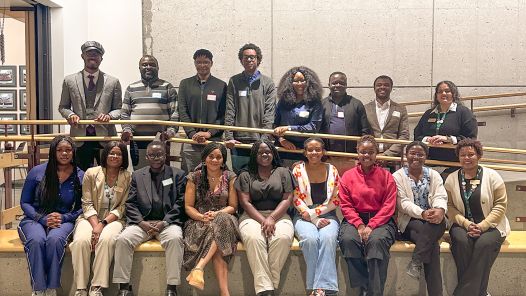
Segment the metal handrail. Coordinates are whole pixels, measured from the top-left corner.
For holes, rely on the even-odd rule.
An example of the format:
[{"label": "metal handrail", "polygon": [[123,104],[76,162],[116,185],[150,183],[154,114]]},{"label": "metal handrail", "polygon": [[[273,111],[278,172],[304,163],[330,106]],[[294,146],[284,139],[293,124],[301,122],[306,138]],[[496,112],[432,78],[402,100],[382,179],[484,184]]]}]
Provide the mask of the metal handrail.
[{"label": "metal handrail", "polygon": [[[519,92],[517,93],[507,93],[488,95],[472,96],[460,97],[461,101],[470,101],[477,100],[494,98],[513,97],[522,96],[526,96],[526,92]],[[414,105],[430,104],[434,101],[432,100],[416,100],[418,101],[414,101],[400,102],[399,104],[407,106]]]},{"label": "metal handrail", "polygon": [[[148,125],[157,125],[200,128],[250,132],[266,134],[273,134],[273,129],[254,128],[208,124],[184,122],[153,120],[112,120],[109,122],[99,122],[92,120],[80,120],[79,124],[83,125],[90,124],[112,125],[117,124]],[[308,138],[314,135],[321,138],[327,139],[356,141],[360,139],[360,136],[350,136],[316,133],[304,133],[292,131],[287,131],[285,135],[295,136]],[[1,125],[7,125],[11,124],[20,125],[67,125],[67,120],[3,120]],[[483,147],[484,151],[515,154],[526,155],[526,150],[522,149],[503,148],[495,147]],[[36,135],[34,136],[0,136],[0,140],[9,141],[27,141],[34,138],[36,140],[41,139],[41,141],[49,140]],[[403,144],[407,144],[412,141],[406,140],[375,138],[376,141],[380,143]],[[103,141],[108,140],[112,137],[73,137],[78,141]],[[448,144],[442,145],[433,145],[429,144],[428,147],[438,147],[442,148],[455,149],[455,145]],[[138,140],[138,137],[133,137]]]},{"label": "metal handrail", "polygon": [[[205,124],[182,122],[134,120],[114,120],[106,123],[96,122],[92,120],[81,120],[78,124],[136,124],[155,125],[178,126],[228,130],[239,131],[247,131],[261,133],[272,134],[274,130],[265,129]],[[7,120],[2,122],[5,124],[34,125],[43,124],[67,124],[66,120],[22,120],[16,121],[12,120],[8,121]],[[33,136],[10,136],[0,137],[0,140],[11,141],[49,141],[54,138],[49,136],[31,135]],[[77,141],[101,141],[120,140],[119,136],[108,136],[104,137],[98,136],[82,136],[80,137],[71,137]],[[526,150],[492,147],[484,147],[484,151],[518,154],[526,154]],[[507,166],[484,164],[484,166],[500,170],[520,172],[526,172],[526,168]],[[361,137],[355,136],[348,136],[325,134],[314,134],[322,138],[344,140],[357,140]],[[446,166],[459,166],[458,162],[450,162],[431,160],[426,160],[427,164]],[[483,159],[482,162],[499,163],[521,165],[525,162],[489,159]],[[352,153],[335,152],[329,151],[327,154],[331,156],[339,156],[356,158],[358,154]],[[377,138],[377,142],[407,144],[411,142],[406,140],[386,139]],[[402,162],[404,161],[404,157],[377,156],[379,160]],[[171,142],[196,144],[191,139],[171,138]],[[314,135],[310,133],[290,132],[284,134],[303,137],[310,137]],[[155,138],[152,136],[135,136],[134,139],[138,141],[150,141]],[[287,150],[281,147],[277,147],[279,151],[284,151],[298,153],[302,153],[302,150]],[[236,144],[236,147],[243,148],[250,148],[251,144]],[[454,145],[442,145],[441,147],[454,148]]]},{"label": "metal handrail", "polygon": [[[474,107],[471,112],[479,112],[494,111],[512,109],[517,109],[526,108],[526,103],[518,103],[516,104],[512,104],[496,105],[488,106]],[[426,112],[410,112],[409,114],[408,112],[408,117],[420,117]]]}]

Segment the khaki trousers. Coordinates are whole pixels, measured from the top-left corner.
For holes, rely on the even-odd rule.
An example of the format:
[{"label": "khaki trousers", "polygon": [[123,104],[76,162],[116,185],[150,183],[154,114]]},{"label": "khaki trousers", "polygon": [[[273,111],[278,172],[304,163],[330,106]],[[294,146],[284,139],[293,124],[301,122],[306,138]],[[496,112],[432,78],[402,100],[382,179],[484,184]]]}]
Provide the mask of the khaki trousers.
[{"label": "khaki trousers", "polygon": [[[77,289],[87,289],[90,273],[91,251],[91,237],[93,228],[88,220],[83,219],[78,221],[74,233],[73,241],[69,246],[72,256],[72,262],[74,273],[74,278]],[[114,253],[115,243],[115,238],[121,231],[123,226],[119,221],[114,221],[103,228],[103,230],[100,235],[99,240],[95,247],[95,257],[93,263],[93,277],[91,283],[92,286],[100,286],[104,288],[109,287],[109,280],[110,268]]]},{"label": "khaki trousers", "polygon": [[[280,282],[280,273],[288,257],[294,236],[294,229],[293,224],[289,216],[285,214],[283,217],[276,222],[275,235],[268,239],[262,234],[261,228],[261,224],[244,213],[241,217],[239,226],[242,239],[247,255],[249,264],[253,273],[255,290],[256,294],[264,291],[277,289]],[[273,211],[260,211],[266,217]]]},{"label": "khaki trousers", "polygon": [[[113,283],[130,283],[130,278],[132,267],[134,250],[140,244],[151,239],[153,239],[137,225],[128,225],[117,237],[115,251],[115,258],[113,278]],[[181,270],[183,258],[184,248],[182,231],[181,227],[174,225],[170,225],[164,229],[156,237],[160,242],[165,251],[167,285],[180,285],[181,281]]]}]

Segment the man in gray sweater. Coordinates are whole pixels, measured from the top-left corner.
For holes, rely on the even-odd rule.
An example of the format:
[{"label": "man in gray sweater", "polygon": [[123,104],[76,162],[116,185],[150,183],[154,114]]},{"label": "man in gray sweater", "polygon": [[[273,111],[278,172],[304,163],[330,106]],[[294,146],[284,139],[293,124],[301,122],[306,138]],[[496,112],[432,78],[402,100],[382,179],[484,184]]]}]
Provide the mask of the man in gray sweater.
[{"label": "man in gray sweater", "polygon": [[[199,49],[193,54],[194,64],[198,74],[182,80],[179,87],[178,109],[181,122],[187,122],[224,125],[225,110],[227,86],[225,82],[211,75],[210,71],[213,64],[213,55],[208,49]],[[201,163],[201,152],[204,146],[197,143],[203,143],[208,140],[215,141],[219,141],[223,134],[223,130],[197,128],[189,127],[183,128],[188,138],[193,140],[196,144],[183,144],[181,152],[182,160],[181,168],[187,173],[193,171],[198,164]]]},{"label": "man in gray sweater", "polygon": [[[229,81],[228,86],[226,104],[225,125],[256,128],[272,129],[275,114],[276,94],[276,89],[274,83],[270,77],[262,75],[258,68],[262,59],[261,49],[254,44],[250,43],[241,47],[238,54],[239,59],[244,69],[242,73],[232,76]],[[252,143],[263,138],[267,138],[267,135],[249,132],[236,132],[227,130],[224,134],[226,146],[231,149],[232,155],[232,164],[233,168],[236,173],[248,164],[250,150],[246,149],[239,149],[235,148],[235,144],[244,143]]]}]

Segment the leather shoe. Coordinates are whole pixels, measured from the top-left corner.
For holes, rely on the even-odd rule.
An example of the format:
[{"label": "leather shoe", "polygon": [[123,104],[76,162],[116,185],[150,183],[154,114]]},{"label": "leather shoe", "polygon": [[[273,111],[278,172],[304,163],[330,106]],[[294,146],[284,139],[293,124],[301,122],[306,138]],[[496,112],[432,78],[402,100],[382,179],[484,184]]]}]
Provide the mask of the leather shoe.
[{"label": "leather shoe", "polygon": [[165,296],[177,296],[177,291],[175,290],[166,290]]},{"label": "leather shoe", "polygon": [[122,289],[118,292],[117,296],[134,296],[133,292],[130,290]]},{"label": "leather shoe", "polygon": [[257,296],[274,296],[275,294],[274,295],[274,290],[265,290],[267,291],[263,291],[257,294]]},{"label": "leather shoe", "polygon": [[365,296],[369,295],[367,294],[368,292],[368,288],[366,287],[360,287],[359,296]]}]

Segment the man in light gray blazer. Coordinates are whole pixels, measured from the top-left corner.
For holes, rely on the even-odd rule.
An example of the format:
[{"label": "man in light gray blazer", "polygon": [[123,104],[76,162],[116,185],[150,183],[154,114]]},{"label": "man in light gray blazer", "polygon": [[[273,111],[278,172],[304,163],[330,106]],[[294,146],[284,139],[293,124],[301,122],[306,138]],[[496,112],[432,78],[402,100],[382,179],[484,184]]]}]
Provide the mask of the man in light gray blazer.
[{"label": "man in light gray blazer", "polygon": [[[408,116],[406,107],[395,102],[390,99],[393,83],[392,79],[389,76],[383,75],[376,78],[373,85],[376,96],[376,99],[365,105],[366,112],[368,121],[374,134],[375,138],[409,140],[409,135]],[[379,149],[382,155],[389,156],[399,156],[402,154],[403,144],[397,144],[379,143]]]},{"label": "man in light gray blazer", "polygon": [[[81,47],[82,52],[81,56],[84,62],[84,69],[77,73],[66,76],[63,83],[61,99],[59,106],[59,111],[64,118],[66,118],[71,127],[70,136],[116,136],[116,130],[114,125],[80,125],[78,120],[93,120],[103,122],[108,122],[112,119],[119,119],[120,117],[122,102],[122,90],[119,80],[99,70],[99,66],[103,59],[104,49],[101,44],[95,41],[87,41]],[[80,168],[84,171],[93,165],[94,158],[100,165],[100,155],[101,143],[90,141],[85,142],[77,142],[78,149],[77,154],[78,158],[77,163]]]}]

